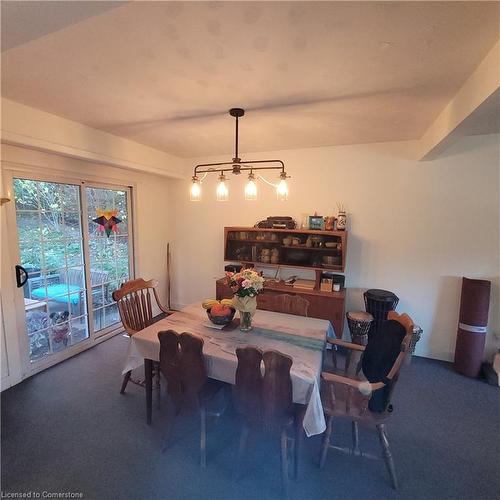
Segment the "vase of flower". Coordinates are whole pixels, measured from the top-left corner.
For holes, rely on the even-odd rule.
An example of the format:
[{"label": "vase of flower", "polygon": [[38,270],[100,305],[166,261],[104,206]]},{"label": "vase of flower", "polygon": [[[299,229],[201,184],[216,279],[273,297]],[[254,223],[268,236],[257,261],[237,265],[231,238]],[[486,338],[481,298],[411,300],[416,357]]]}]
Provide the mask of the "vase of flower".
[{"label": "vase of flower", "polygon": [[263,288],[264,280],[261,275],[252,269],[245,269],[238,273],[226,273],[229,286],[234,294],[233,301],[234,308],[238,310],[240,314],[240,329],[243,333],[252,330],[252,319],[257,306],[257,301],[256,296]]}]

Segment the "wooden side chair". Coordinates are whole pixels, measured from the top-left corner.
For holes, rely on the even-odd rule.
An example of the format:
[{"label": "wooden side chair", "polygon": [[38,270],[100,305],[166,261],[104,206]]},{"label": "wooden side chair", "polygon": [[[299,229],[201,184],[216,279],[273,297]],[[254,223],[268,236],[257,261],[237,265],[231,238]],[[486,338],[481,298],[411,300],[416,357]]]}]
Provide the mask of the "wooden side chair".
[{"label": "wooden side chair", "polygon": [[172,330],[158,332],[158,336],[160,343],[160,371],[167,381],[167,388],[174,412],[174,420],[170,423],[162,452],[167,450],[173,430],[175,418],[184,407],[200,411],[200,463],[202,467],[206,467],[206,426],[207,416],[220,417],[225,409],[225,404],[218,409],[208,409],[208,404],[220,390],[228,388],[228,384],[207,378],[203,355],[203,339],[187,332],[179,334]]},{"label": "wooden side chair", "polygon": [[[326,339],[333,345],[362,352],[361,366],[366,379],[362,379],[358,376],[349,376],[323,372],[321,394],[323,407],[327,420],[327,427],[323,440],[320,456],[320,468],[324,466],[329,448],[368,458],[379,458],[363,452],[359,448],[358,424],[376,426],[383,452],[383,457],[390,476],[393,488],[397,489],[398,485],[395,467],[387,436],[385,425],[392,413],[390,399],[404,359],[408,352],[413,332],[413,322],[409,316],[392,311],[378,333],[369,338],[367,346],[346,342],[339,339]],[[350,420],[352,424],[352,448],[343,448],[330,444],[334,417]]]},{"label": "wooden side chair", "polygon": [[[237,348],[238,364],[234,389],[234,401],[236,409],[243,422],[243,428],[241,432],[238,459],[238,476],[241,472],[243,459],[247,446],[250,431],[258,427],[268,431],[280,433],[281,447],[281,467],[282,485],[284,497],[288,499],[289,489],[289,442],[294,448],[294,478],[298,474],[298,456],[303,414],[294,405],[292,397],[292,384],[290,376],[290,371],[293,361],[290,357],[273,350],[263,352],[256,347]],[[260,364],[264,361],[265,373],[263,377]]]},{"label": "wooden side chair", "polygon": [[299,295],[289,294],[269,294],[266,298],[266,300],[272,303],[272,310],[276,312],[302,316],[307,317],[310,304],[308,300]]},{"label": "wooden side chair", "polygon": [[[153,315],[153,300],[163,314],[169,315],[172,311],[167,310],[161,303],[157,291],[158,281],[153,279],[148,281],[140,278],[124,282],[120,288],[113,292],[112,297],[117,303],[121,321],[126,332],[130,337],[139,331],[154,323],[156,321]],[[124,375],[120,393],[124,394],[129,381],[139,385],[144,386],[143,382],[137,381],[131,378],[131,370]],[[158,368],[158,362],[154,366],[154,372],[153,376],[156,377],[156,386],[157,390],[158,404],[160,399],[160,380]]]}]

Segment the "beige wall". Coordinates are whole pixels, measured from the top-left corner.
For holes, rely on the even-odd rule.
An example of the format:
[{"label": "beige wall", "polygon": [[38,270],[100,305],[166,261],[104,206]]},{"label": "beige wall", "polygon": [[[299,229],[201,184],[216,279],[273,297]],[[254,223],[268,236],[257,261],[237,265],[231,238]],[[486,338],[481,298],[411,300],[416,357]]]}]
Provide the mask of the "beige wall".
[{"label": "beige wall", "polygon": [[[203,200],[198,203],[189,202],[189,180],[171,182],[171,225],[176,234],[173,250],[174,274],[174,304],[183,305],[215,295],[215,279],[223,275],[223,227],[233,225],[250,226],[269,215],[290,215],[299,220],[302,213],[333,214],[338,200],[346,204],[349,215],[349,234],[346,278],[348,287],[347,310],[362,308],[362,292],[368,288],[384,288],[394,291],[400,298],[399,311],[408,311],[425,330],[417,354],[442,359],[453,359],[462,276],[493,279],[493,290],[488,341],[489,353],[499,344],[493,333],[500,335],[499,302],[499,166],[498,135],[464,138],[438,160],[424,162],[402,159],[398,155],[406,144],[334,147],[243,155],[247,158],[282,158],[291,177],[289,200],[284,203],[276,201],[273,191],[260,183],[259,202],[245,202],[243,198],[244,177],[230,177],[230,202],[215,202],[216,175],[210,176],[203,185]],[[192,167],[198,160],[186,161],[186,173],[190,175]]]},{"label": "beige wall", "polygon": [[[173,238],[173,233],[169,225],[165,221],[171,206],[169,195],[169,179],[155,175],[135,172],[34,150],[10,145],[2,145],[2,170],[9,169],[57,176],[74,176],[95,181],[132,185],[134,190],[135,240],[136,275],[146,278],[157,278],[159,282],[159,290],[162,301],[166,301],[166,243]],[[12,310],[12,295],[14,294],[13,259],[12,255],[3,255],[1,279],[2,300],[7,300]],[[12,231],[7,222],[4,209],[2,207],[2,219],[1,236],[4,250],[8,247],[7,243]],[[8,339],[12,338],[13,328],[22,333],[11,320],[6,326]],[[19,368],[18,363],[11,363],[8,341],[7,352],[10,367],[15,370]],[[2,362],[2,375],[5,376],[3,369],[6,364]],[[6,353],[3,349],[2,361]]]}]

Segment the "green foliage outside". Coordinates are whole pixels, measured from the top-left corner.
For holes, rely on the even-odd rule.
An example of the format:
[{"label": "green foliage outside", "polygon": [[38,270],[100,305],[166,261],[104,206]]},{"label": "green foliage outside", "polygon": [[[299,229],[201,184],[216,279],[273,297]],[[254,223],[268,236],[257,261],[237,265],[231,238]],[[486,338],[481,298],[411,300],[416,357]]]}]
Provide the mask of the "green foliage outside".
[{"label": "green foliage outside", "polygon": [[[14,179],[14,188],[22,266],[39,269],[52,270],[83,265],[79,195],[79,186],[34,181],[22,179]],[[127,202],[125,192],[95,188],[86,188],[88,209],[89,241],[91,269],[108,272],[108,281],[127,279],[129,266],[128,255],[127,218]],[[97,230],[98,225],[91,220],[96,217],[96,208],[107,209],[117,209],[122,222],[118,227],[120,236],[108,238]]]}]

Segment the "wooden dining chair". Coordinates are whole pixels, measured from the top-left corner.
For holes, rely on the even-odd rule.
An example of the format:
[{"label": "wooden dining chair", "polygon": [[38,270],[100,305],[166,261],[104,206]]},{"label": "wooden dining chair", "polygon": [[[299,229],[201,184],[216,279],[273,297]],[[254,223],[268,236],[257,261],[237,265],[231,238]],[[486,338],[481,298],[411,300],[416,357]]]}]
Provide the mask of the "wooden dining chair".
[{"label": "wooden dining chair", "polygon": [[[393,488],[397,490],[398,484],[394,462],[390,448],[385,426],[392,413],[390,401],[403,361],[409,350],[413,331],[413,322],[407,314],[400,315],[392,310],[378,333],[370,338],[366,346],[354,344],[337,339],[326,339],[332,345],[354,350],[363,352],[361,362],[364,379],[332,373],[322,372],[321,397],[324,411],[327,418],[327,428],[323,439],[320,456],[320,468],[324,466],[329,448],[359,456],[370,458],[379,458],[360,450],[358,424],[376,427],[383,452],[383,457],[390,476]],[[337,447],[330,443],[334,418],[350,419],[352,428],[352,448]]]},{"label": "wooden dining chair", "polygon": [[[303,414],[293,405],[290,371],[293,361],[290,357],[273,350],[262,352],[259,348],[249,347],[235,349],[238,361],[235,384],[233,391],[235,407],[241,418],[243,423],[240,439],[238,458],[238,476],[242,470],[242,464],[251,430],[260,427],[267,431],[279,433],[281,445],[281,467],[282,485],[284,497],[288,499],[289,489],[289,442],[294,448],[294,477],[297,477],[298,467],[299,443],[301,439]],[[263,377],[261,371],[261,361],[264,362],[265,372]]]},{"label": "wooden dining chair", "polygon": [[307,317],[310,304],[308,300],[299,295],[289,294],[266,294],[266,302],[272,305],[271,309],[275,312],[277,312]]},{"label": "wooden dining chair", "polygon": [[[153,314],[153,303],[155,303],[161,312],[167,315],[172,313],[161,304],[157,291],[158,281],[153,279],[148,281],[140,278],[124,282],[120,288],[113,292],[112,297],[116,301],[121,321],[127,334],[131,337],[136,333],[157,321]],[[144,386],[143,382],[137,381],[131,378],[132,371],[128,371],[124,376],[120,392],[123,395],[129,381],[138,385]],[[154,364],[154,375],[156,378],[156,383],[158,402],[160,397],[160,380],[158,368],[158,362]]]},{"label": "wooden dining chair", "polygon": [[168,426],[164,445],[162,452],[166,451],[170,443],[176,417],[183,408],[192,409],[200,412],[200,463],[202,467],[206,467],[206,437],[207,415],[213,417],[220,417],[225,409],[225,403],[217,409],[209,409],[208,405],[218,392],[229,387],[227,384],[207,377],[203,356],[203,346],[204,342],[202,338],[186,332],[179,334],[172,330],[158,332],[158,337],[160,344],[160,373],[166,378],[168,394],[172,403],[173,417]]}]

